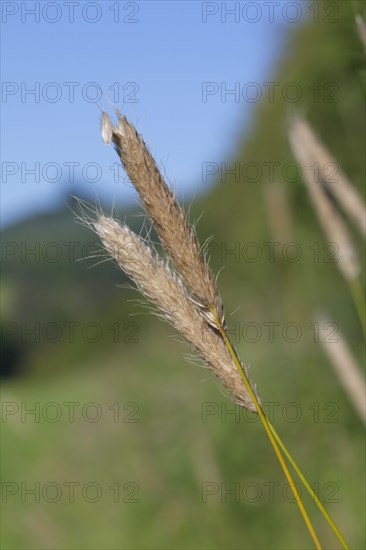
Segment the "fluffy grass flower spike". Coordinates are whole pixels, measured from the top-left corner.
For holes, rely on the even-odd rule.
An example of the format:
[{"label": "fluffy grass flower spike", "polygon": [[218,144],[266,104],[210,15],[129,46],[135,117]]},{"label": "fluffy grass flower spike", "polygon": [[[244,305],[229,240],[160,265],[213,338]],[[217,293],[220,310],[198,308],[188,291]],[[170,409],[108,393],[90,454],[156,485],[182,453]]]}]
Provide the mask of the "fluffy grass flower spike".
[{"label": "fluffy grass flower spike", "polygon": [[151,245],[132,232],[126,225],[122,225],[113,219],[101,214],[96,221],[89,223],[101,239],[107,252],[117,263],[119,267],[131,277],[140,291],[155,305],[162,316],[168,320],[189,343],[195,352],[214,373],[236,403],[258,414],[283,471],[293,493],[301,514],[317,549],[321,548],[319,540],[305,509],[285,459],[292,466],[340,541],[343,547],[348,548],[344,540],[265,414],[255,387],[250,381],[246,367],[240,359],[228,336],[225,320],[223,303],[214,277],[202,252],[194,228],[188,221],[184,212],[166,183],[144,141],[129,121],[117,110],[118,123],[115,128],[106,113],[102,113],[101,132],[106,145],[112,142],[127,174],[137,191],[144,209],[151,221],[168,256],[165,261],[160,258]]}]

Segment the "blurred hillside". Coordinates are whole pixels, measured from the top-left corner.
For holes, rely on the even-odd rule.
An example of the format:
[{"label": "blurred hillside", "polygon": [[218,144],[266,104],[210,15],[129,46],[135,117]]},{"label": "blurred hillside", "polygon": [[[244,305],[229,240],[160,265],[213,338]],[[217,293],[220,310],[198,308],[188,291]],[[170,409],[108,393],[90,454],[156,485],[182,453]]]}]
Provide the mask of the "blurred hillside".
[{"label": "blurred hillside", "polygon": [[[3,271],[2,292],[3,401],[7,403],[98,402],[107,414],[96,424],[78,418],[73,424],[63,418],[58,423],[22,421],[20,414],[11,414],[3,427],[4,480],[35,482],[96,481],[104,487],[133,481],[139,485],[139,503],[113,502],[111,494],[92,505],[81,498],[73,502],[22,502],[15,496],[4,507],[3,548],[309,548],[309,540],[295,506],[284,499],[230,499],[224,504],[218,496],[202,503],[202,482],[229,484],[255,482],[263,489],[266,482],[284,482],[259,424],[217,414],[203,422],[204,403],[232,407],[208,373],[186,363],[182,353],[188,350],[170,337],[174,330],[145,313],[136,292],[119,286],[129,282],[112,263],[82,258],[95,254],[96,236],[86,228],[73,222],[73,213],[67,208],[11,227],[2,236]],[[213,270],[220,273],[219,282],[235,344],[249,366],[264,402],[295,403],[302,413],[295,423],[280,414],[274,418],[281,434],[325,499],[334,490],[335,497],[326,503],[353,548],[364,548],[363,428],[315,339],[314,315],[323,310],[343,333],[360,364],[365,363],[362,334],[349,291],[334,262],[329,261],[329,249],[305,189],[294,168],[287,137],[288,118],[296,111],[304,115],[359,191],[365,194],[365,58],[354,21],[360,3],[338,2],[338,23],[317,22],[298,28],[288,40],[286,57],[272,76],[276,84],[273,102],[264,97],[257,109],[251,134],[238,145],[223,170],[216,165],[212,191],[191,206],[191,221],[199,218],[197,230],[201,243],[212,236],[208,249]],[[115,402],[136,404],[138,423],[112,422],[110,408]],[[333,536],[310,505],[325,548],[336,548]],[[134,211],[118,213],[138,232],[144,220]],[[296,89],[302,91],[297,102],[284,98],[282,92]],[[278,242],[282,238],[272,259],[269,243]],[[274,339],[269,338],[268,323],[275,327]],[[363,245],[351,226],[359,251]],[[293,335],[293,328],[301,330],[297,340]],[[203,168],[213,159],[202,159]]]}]

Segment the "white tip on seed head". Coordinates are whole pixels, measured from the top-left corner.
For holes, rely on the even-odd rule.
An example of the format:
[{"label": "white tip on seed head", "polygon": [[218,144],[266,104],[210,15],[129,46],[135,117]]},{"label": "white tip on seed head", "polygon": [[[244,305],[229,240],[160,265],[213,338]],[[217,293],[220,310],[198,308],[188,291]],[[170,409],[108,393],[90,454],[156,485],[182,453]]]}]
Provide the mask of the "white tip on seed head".
[{"label": "white tip on seed head", "polygon": [[111,142],[112,137],[114,129],[114,128],[109,117],[107,113],[103,112],[102,114],[101,123],[101,132],[103,140],[105,144],[105,145],[109,145]]}]

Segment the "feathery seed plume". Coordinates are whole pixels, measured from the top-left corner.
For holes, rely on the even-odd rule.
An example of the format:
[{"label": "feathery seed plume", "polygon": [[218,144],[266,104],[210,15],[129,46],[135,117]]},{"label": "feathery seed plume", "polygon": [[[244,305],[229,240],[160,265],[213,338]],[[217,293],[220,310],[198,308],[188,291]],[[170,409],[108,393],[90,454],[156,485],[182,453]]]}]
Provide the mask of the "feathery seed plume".
[{"label": "feathery seed plume", "polygon": [[224,309],[215,279],[207,263],[203,257],[193,226],[188,223],[184,212],[176,200],[161,174],[157,165],[147,147],[143,139],[136,130],[118,110],[118,127],[113,127],[112,136],[112,141],[128,176],[138,192],[144,209],[151,220],[166,251],[170,257],[176,270],[190,292],[190,297],[201,309],[206,319],[211,325],[216,327],[217,323],[210,309],[212,307],[217,320],[224,326]]},{"label": "feathery seed plume", "polygon": [[[186,339],[197,354],[209,367],[238,404],[254,412],[257,410],[246,388],[235,364],[221,336],[210,327],[202,313],[201,309],[189,298],[182,282],[144,241],[134,233],[125,225],[121,225],[114,219],[101,215],[93,225],[109,254],[116,261],[120,268],[130,276],[140,291],[147,297],[159,308],[163,315]],[[246,367],[241,363],[243,370],[247,376]]]}]

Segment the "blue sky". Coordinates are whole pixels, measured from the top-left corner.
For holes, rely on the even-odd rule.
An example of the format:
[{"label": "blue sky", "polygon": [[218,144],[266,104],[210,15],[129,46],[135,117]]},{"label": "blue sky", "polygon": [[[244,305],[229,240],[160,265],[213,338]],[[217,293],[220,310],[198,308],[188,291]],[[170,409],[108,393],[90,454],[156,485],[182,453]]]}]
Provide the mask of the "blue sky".
[{"label": "blue sky", "polygon": [[[70,194],[96,196],[107,205],[113,201],[128,205],[134,198],[134,191],[117,168],[114,150],[103,145],[99,128],[100,111],[94,99],[103,91],[111,103],[101,96],[100,104],[112,114],[115,106],[125,113],[143,134],[158,163],[166,171],[168,179],[182,197],[188,198],[194,193],[199,194],[205,187],[201,175],[203,162],[220,162],[228,159],[244,129],[248,129],[257,103],[249,101],[255,89],[246,88],[247,82],[263,83],[273,78],[276,63],[284,51],[288,31],[294,27],[291,12],[285,17],[278,10],[271,19],[266,2],[141,1],[143,2],[105,1],[83,2],[2,2],[2,182],[2,224],[7,225],[27,216],[60,205]],[[220,94],[239,85],[241,96]]]}]

